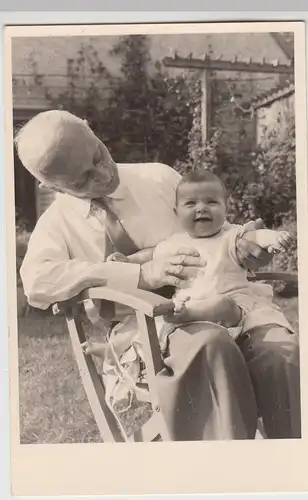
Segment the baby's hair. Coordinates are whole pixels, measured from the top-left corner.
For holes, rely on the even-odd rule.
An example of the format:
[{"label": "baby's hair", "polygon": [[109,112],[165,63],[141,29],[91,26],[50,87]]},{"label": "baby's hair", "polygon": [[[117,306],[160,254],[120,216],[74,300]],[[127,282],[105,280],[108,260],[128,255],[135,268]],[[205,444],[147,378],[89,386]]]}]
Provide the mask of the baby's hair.
[{"label": "baby's hair", "polygon": [[178,200],[180,187],[185,184],[192,184],[208,182],[213,182],[218,183],[222,188],[226,200],[228,196],[226,188],[224,184],[218,176],[212,172],[208,170],[202,169],[196,170],[183,175],[181,180],[178,185],[176,191],[176,206],[178,202]]}]

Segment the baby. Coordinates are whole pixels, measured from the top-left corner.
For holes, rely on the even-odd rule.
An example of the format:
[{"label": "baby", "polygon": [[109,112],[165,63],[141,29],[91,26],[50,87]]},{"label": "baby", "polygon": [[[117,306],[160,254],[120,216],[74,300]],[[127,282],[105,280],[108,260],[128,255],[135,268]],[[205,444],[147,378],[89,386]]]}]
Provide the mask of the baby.
[{"label": "baby", "polygon": [[[226,219],[227,205],[227,194],[224,185],[215,174],[205,170],[194,172],[183,177],[177,188],[175,209],[179,225],[178,231],[169,238],[158,244],[155,249],[147,249],[128,257],[118,253],[112,254],[108,259],[141,263],[152,258],[158,258],[170,255],[178,248],[188,247],[196,249],[207,265],[193,279],[189,280],[185,288],[176,290],[173,300],[175,305],[174,313],[163,318],[172,327],[164,331],[169,333],[177,325],[200,321],[212,322],[228,328],[230,334],[236,338],[245,330],[266,324],[274,323],[292,330],[288,322],[278,307],[272,301],[273,294],[272,287],[266,284],[250,283],[247,279],[247,272],[239,263],[237,256],[237,244],[240,238],[246,238],[256,242],[261,247],[271,252],[286,251],[291,241],[290,235],[284,231],[275,231],[267,229],[249,230],[249,222],[243,226],[230,224]],[[101,344],[86,344],[86,352],[98,355],[106,355],[106,347]]]},{"label": "baby", "polygon": [[291,329],[279,308],[272,303],[273,292],[269,285],[248,282],[246,270],[240,266],[237,256],[237,242],[244,237],[256,242],[261,247],[271,252],[285,251],[291,243],[291,237],[287,232],[264,229],[247,231],[250,223],[243,226],[233,225],[226,220],[227,202],[227,194],[224,185],[215,174],[205,170],[191,173],[183,177],[177,188],[175,209],[179,224],[179,231],[156,246],[152,258],[166,256],[179,247],[194,247],[207,264],[195,278],[187,282],[186,288],[177,290],[174,297],[175,306],[174,314],[164,318],[170,323],[178,324],[196,321],[208,321],[227,327],[233,337],[237,337],[243,329],[246,318],[250,316],[250,326],[260,326],[256,314],[262,315],[265,322],[272,322]]}]

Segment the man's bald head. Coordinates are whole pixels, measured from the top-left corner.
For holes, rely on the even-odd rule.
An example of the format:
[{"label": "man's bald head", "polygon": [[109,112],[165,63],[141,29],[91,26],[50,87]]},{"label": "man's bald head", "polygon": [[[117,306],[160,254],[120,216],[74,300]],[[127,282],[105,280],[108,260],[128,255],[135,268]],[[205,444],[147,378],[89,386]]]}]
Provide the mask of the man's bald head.
[{"label": "man's bald head", "polygon": [[48,187],[81,198],[101,198],[114,192],[119,184],[119,177],[116,165],[107,148],[98,137],[94,134],[85,121],[66,111],[52,110],[35,115],[18,133],[15,138],[15,143],[19,157],[23,165],[31,174]]},{"label": "man's bald head", "polygon": [[52,110],[40,113],[34,117],[21,128],[17,134],[14,140],[19,158],[26,169],[33,175],[40,180],[65,176],[67,168],[69,170],[72,163],[71,156],[77,144],[84,140],[86,145],[86,138],[92,133],[83,120],[66,111],[60,110]]}]

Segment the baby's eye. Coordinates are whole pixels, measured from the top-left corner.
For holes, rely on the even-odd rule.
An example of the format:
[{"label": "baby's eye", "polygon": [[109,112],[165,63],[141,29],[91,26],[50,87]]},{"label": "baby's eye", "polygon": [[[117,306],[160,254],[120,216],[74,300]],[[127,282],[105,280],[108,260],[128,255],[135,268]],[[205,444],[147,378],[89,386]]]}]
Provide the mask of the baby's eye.
[{"label": "baby's eye", "polygon": [[209,200],[208,203],[209,205],[213,205],[217,204],[217,201],[215,200]]},{"label": "baby's eye", "polygon": [[185,203],[186,208],[187,207],[191,207],[195,206],[195,202],[191,201],[189,201]]}]

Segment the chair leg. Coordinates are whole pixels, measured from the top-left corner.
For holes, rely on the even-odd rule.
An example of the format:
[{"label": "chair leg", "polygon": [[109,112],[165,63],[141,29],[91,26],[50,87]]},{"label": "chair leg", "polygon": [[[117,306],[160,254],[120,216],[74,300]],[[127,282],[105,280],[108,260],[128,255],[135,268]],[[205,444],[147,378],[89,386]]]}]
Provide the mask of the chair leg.
[{"label": "chair leg", "polygon": [[123,442],[127,440],[122,434],[117,423],[117,421],[106,403],[104,386],[101,378],[98,373],[93,360],[90,356],[84,354],[81,345],[86,339],[81,322],[73,314],[72,310],[66,312],[66,319],[73,349],[85,391],[103,442]]},{"label": "chair leg", "polygon": [[133,435],[131,440],[135,442],[150,442],[156,440],[160,434],[160,422],[157,416],[157,414],[153,414],[147,422],[139,429]]},{"label": "chair leg", "polygon": [[163,361],[161,355],[158,339],[156,326],[154,318],[147,317],[142,313],[136,312],[138,323],[138,325],[142,340],[147,374],[147,378],[150,392],[153,411],[158,422],[159,433],[164,441],[170,441],[170,435],[163,415],[160,408],[156,385],[157,381],[156,376],[164,367]]},{"label": "chair leg", "polygon": [[267,439],[267,438],[264,427],[263,422],[261,418],[258,419],[257,428],[257,432],[259,432],[260,438],[263,439]]}]

